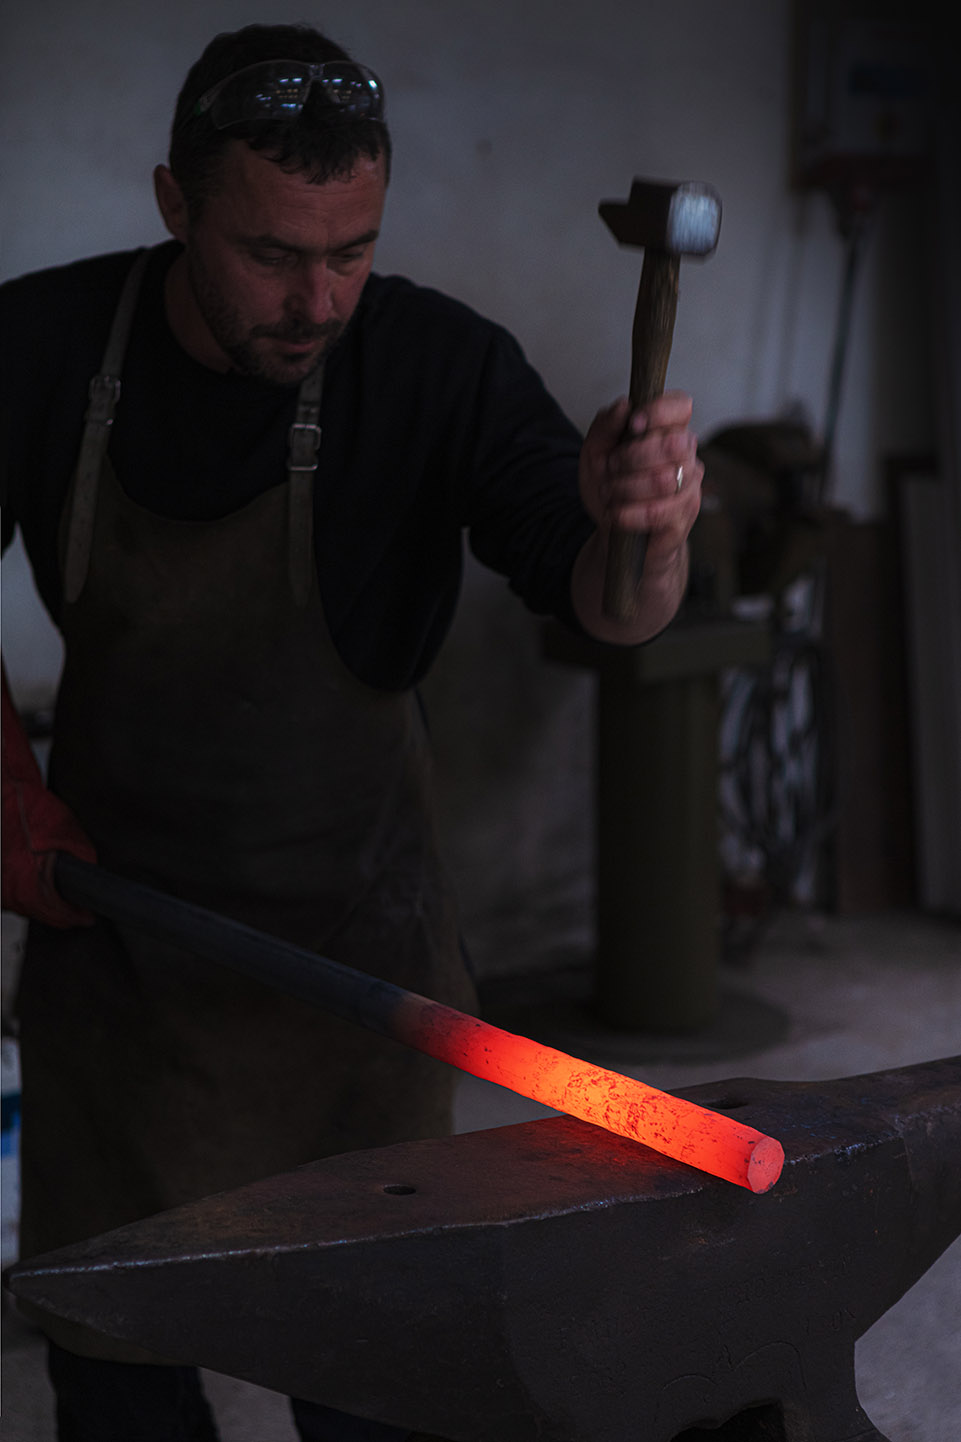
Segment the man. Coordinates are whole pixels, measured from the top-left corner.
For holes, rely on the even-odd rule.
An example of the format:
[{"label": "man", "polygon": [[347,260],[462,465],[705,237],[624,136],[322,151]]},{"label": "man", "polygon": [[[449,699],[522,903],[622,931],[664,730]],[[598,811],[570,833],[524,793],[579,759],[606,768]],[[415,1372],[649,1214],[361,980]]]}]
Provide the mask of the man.
[{"label": "man", "polygon": [[[41,783],[12,707],[5,701],[4,905],[32,918],[18,1004],[24,1094],[21,1253],[34,1254],[320,1156],[449,1130],[452,1076],[439,1064],[68,906],[52,887],[52,854],[61,848],[463,1009],[475,1004],[432,824],[429,759],[414,689],[442,643],[459,590],[461,535],[532,607],[615,643],[637,644],[665,627],[681,601],[700,480],[687,396],[667,395],[634,417],[623,400],[597,416],[583,444],[506,332],[438,293],[371,272],[391,161],[380,81],[312,29],[255,26],[215,39],[189,73],[176,107],[168,164],[155,170],[156,199],[173,241],[135,255],[111,255],[22,278],[2,288],[5,540],[19,525],[40,593],[66,644],[47,790]],[[62,1442],[215,1437],[195,1374],[45,1317]],[[612,621],[601,605],[610,524],[650,533],[636,622]],[[295,1401],[301,1438],[374,1440],[407,1434]]]}]

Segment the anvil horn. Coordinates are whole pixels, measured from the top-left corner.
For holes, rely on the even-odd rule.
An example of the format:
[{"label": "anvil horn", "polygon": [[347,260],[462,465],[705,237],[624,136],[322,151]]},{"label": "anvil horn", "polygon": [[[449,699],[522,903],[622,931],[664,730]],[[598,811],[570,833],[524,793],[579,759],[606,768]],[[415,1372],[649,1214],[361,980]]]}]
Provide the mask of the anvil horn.
[{"label": "anvil horn", "polygon": [[739,1190],[567,1116],[336,1157],[172,1211],[13,1267],[7,1282],[17,1298],[157,1353],[456,1442],[668,1442],[691,1428],[724,1426],[724,1438],[868,1442],[881,1437],[859,1406],[854,1385],[854,1342],[922,1275],[961,1230],[961,1057],[863,1076],[805,1084],[737,1080],[684,1089],[683,1095],[783,1137],[787,1159],[780,1185],[762,1196]]}]

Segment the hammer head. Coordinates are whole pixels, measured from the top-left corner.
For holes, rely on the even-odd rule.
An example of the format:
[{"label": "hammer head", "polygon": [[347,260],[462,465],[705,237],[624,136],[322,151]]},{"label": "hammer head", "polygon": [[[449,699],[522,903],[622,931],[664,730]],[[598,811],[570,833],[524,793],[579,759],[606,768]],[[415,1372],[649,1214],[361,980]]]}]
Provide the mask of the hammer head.
[{"label": "hammer head", "polygon": [[710,185],[697,182],[672,183],[634,179],[627,202],[602,201],[598,211],[620,243],[681,256],[705,257],[717,246],[721,215],[720,197]]}]

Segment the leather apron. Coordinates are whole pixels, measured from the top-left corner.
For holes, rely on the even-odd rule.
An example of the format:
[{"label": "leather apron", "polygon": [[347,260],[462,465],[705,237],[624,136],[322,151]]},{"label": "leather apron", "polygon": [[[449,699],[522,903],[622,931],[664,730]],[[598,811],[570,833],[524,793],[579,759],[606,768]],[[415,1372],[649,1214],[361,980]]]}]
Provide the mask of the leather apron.
[{"label": "leather apron", "polygon": [[[104,460],[91,516],[84,586],[63,612],[65,655],[50,766],[51,784],[79,816],[105,867],[465,1010],[477,1004],[459,944],[453,897],[440,862],[431,807],[430,757],[416,696],[375,691],[354,677],[339,658],[326,626],[313,564],[306,587],[291,583],[292,479],[219,520],[197,522],[166,519],[130,501]],[[21,1256],[35,1255],[165,1209],[331,1154],[449,1132],[455,1074],[445,1065],[128,928],[101,921],[86,929],[30,928],[18,1003],[24,1088]],[[73,1351],[125,1360],[158,1360],[52,1318],[39,1319],[48,1335]],[[69,524],[64,522],[60,554],[70,549]]]}]

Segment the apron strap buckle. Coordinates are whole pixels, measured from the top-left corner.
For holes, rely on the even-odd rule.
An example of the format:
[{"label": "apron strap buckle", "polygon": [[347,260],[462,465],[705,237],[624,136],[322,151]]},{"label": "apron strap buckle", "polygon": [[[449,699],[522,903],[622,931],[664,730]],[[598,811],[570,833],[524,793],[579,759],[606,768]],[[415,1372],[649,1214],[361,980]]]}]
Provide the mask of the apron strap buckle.
[{"label": "apron strap buckle", "polygon": [[107,426],[112,424],[116,407],[121,393],[121,382],[118,378],[108,374],[98,374],[91,379],[88,392],[89,403],[85,416],[85,423]]},{"label": "apron strap buckle", "polygon": [[295,421],[291,426],[288,435],[288,472],[314,472],[318,465],[318,454],[321,442],[321,429],[319,425]]}]

